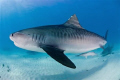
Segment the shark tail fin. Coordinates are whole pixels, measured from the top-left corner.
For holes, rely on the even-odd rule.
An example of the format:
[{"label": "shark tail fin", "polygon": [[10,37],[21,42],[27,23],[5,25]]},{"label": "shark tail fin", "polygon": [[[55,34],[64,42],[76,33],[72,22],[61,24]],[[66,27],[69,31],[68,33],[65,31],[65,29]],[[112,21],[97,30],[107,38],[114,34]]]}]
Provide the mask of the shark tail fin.
[{"label": "shark tail fin", "polygon": [[104,37],[107,41],[108,31],[107,29],[105,36]]}]

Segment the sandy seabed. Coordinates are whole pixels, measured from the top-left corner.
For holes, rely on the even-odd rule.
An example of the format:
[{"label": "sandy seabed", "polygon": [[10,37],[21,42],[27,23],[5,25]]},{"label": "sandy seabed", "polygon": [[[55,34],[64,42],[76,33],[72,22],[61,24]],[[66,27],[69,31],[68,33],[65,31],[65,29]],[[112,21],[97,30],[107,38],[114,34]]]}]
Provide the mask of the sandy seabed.
[{"label": "sandy seabed", "polygon": [[98,56],[88,57],[86,60],[86,58],[81,56],[79,57],[78,57],[74,54],[67,54],[67,55],[75,64],[77,68],[75,69],[71,69],[64,66],[60,64],[55,61],[50,57],[46,54],[42,53],[34,55],[30,55],[25,52],[26,51],[14,50],[8,51],[0,50],[0,80],[120,80],[120,51],[119,49],[115,49],[117,50],[114,50],[114,54],[108,55],[110,56],[102,57],[100,56],[100,52],[102,51],[97,51]]}]

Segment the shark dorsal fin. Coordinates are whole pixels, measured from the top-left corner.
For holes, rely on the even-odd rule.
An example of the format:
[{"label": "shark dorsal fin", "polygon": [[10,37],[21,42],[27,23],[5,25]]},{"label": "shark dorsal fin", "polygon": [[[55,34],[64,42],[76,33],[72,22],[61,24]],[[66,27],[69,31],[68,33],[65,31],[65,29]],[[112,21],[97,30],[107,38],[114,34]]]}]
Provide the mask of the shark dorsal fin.
[{"label": "shark dorsal fin", "polygon": [[74,15],[69,18],[68,21],[65,22],[64,25],[67,26],[79,28],[82,28],[83,29],[79,23],[78,19],[75,13]]}]

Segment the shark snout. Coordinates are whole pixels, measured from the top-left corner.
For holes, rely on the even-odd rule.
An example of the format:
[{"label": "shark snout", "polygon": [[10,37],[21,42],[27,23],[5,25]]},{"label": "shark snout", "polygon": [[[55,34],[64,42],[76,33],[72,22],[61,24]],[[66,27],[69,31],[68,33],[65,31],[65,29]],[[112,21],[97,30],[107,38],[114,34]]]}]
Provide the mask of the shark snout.
[{"label": "shark snout", "polygon": [[14,41],[15,39],[21,36],[23,36],[23,34],[19,32],[14,33],[10,34],[10,40]]},{"label": "shark snout", "polygon": [[32,40],[31,36],[28,35],[24,33],[20,32],[18,32],[10,34],[10,37],[9,37],[11,41],[15,42],[13,43],[22,44],[26,44],[27,42]]},{"label": "shark snout", "polygon": [[9,39],[13,41],[13,37],[14,33],[12,33],[13,34],[10,34],[9,38],[11,38]]}]

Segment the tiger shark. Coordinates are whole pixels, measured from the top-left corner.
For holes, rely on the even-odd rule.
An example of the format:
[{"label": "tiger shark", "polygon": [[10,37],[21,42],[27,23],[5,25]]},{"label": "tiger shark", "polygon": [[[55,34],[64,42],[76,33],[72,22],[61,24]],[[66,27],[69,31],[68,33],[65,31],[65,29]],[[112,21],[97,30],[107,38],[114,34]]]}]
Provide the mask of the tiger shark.
[{"label": "tiger shark", "polygon": [[64,24],[56,25],[51,25],[36,27],[26,29],[15,32],[11,34],[10,33],[10,38],[14,43],[16,46],[27,50],[41,52],[45,52],[55,60],[63,65],[68,67],[71,68],[75,69],[76,68],[75,64],[63,53],[81,53],[93,50],[99,48],[103,48],[103,47],[107,42],[105,38],[93,32],[87,30],[83,28],[80,24],[76,15],[75,14],[69,18]]}]

